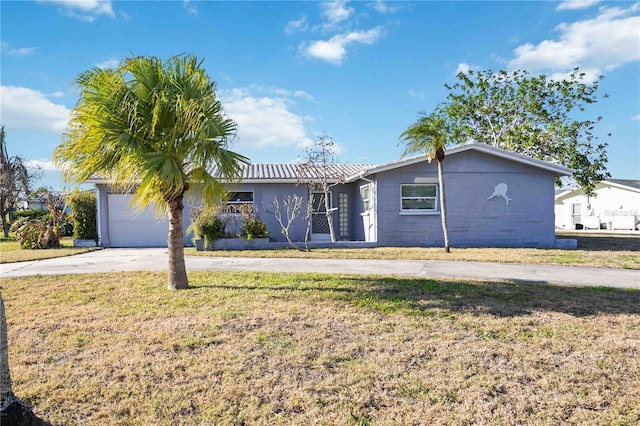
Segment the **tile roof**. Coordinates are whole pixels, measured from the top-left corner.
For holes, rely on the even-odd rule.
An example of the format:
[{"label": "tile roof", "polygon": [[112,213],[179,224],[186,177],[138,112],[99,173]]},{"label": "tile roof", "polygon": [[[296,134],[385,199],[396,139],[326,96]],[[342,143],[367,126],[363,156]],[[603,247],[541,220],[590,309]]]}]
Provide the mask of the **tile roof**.
[{"label": "tile roof", "polygon": [[[271,181],[296,181],[310,179],[317,179],[320,177],[318,173],[319,169],[309,168],[299,163],[268,164],[254,163],[242,166],[242,181],[264,182]],[[327,176],[332,180],[353,175],[373,166],[369,165],[347,164],[329,164]],[[218,173],[215,166],[210,169],[210,173],[215,177]]]}]

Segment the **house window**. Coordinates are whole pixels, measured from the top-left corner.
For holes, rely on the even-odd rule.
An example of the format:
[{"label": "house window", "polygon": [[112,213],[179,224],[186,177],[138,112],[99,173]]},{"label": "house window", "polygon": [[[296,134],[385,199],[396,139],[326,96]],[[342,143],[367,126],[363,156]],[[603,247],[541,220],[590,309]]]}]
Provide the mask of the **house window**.
[{"label": "house window", "polygon": [[370,185],[360,186],[360,191],[362,202],[362,212],[365,213],[369,212],[369,211],[371,207],[371,189]]},{"label": "house window", "polygon": [[253,213],[254,193],[251,191],[238,191],[236,192],[229,192],[228,197],[224,210],[227,213]]},{"label": "house window", "polygon": [[341,239],[348,239],[349,235],[349,222],[348,218],[349,214],[348,207],[348,193],[339,193],[339,235]]},{"label": "house window", "polygon": [[437,201],[437,185],[433,184],[403,184],[401,187],[401,211],[418,212],[427,212],[436,211]]},{"label": "house window", "polygon": [[254,199],[254,195],[252,191],[244,191],[240,192],[230,192],[229,197],[227,203],[228,205],[249,204],[253,204]]}]

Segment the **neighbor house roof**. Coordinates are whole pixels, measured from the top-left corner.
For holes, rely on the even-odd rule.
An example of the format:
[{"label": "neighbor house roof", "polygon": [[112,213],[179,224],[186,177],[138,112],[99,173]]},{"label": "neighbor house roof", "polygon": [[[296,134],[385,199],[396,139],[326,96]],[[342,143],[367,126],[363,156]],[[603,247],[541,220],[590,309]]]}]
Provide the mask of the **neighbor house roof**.
[{"label": "neighbor house roof", "polygon": [[[480,152],[500,158],[507,159],[514,162],[523,164],[550,172],[557,176],[566,176],[572,174],[572,170],[566,167],[540,160],[521,154],[495,147],[487,144],[470,141],[462,145],[459,145],[445,151],[446,156],[451,156],[468,151],[475,151]],[[426,160],[426,155],[421,155],[415,157],[374,166],[360,171],[350,176],[346,181],[352,181],[374,174],[422,162]]]},{"label": "neighbor house roof", "polygon": [[[595,190],[605,187],[612,187],[621,189],[632,192],[640,192],[640,180],[612,179],[607,179],[600,182],[596,184]],[[560,201],[568,197],[573,196],[578,192],[584,190],[580,187],[573,187],[575,188],[570,188],[556,192],[555,197],[555,201]]]},{"label": "neighbor house roof", "polygon": [[613,186],[617,186],[628,187],[625,189],[633,189],[640,190],[640,180],[617,179],[608,179],[603,182],[605,182],[610,184]]}]

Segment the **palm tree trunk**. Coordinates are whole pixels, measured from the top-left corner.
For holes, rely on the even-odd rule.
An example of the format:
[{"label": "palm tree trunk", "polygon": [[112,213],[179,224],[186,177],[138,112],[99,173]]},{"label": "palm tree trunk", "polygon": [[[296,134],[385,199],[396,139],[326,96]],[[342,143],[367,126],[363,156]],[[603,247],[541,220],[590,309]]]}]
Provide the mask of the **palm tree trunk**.
[{"label": "palm tree trunk", "polygon": [[178,290],[188,288],[188,280],[186,270],[184,255],[183,226],[182,219],[184,207],[183,204],[183,195],[168,201],[169,230],[168,235],[168,286],[169,290]]},{"label": "palm tree trunk", "polygon": [[438,158],[438,175],[440,190],[439,194],[440,202],[441,216],[441,220],[444,238],[444,244],[445,252],[450,253],[449,238],[448,233],[446,212],[445,193],[445,185],[444,181],[442,161]]}]

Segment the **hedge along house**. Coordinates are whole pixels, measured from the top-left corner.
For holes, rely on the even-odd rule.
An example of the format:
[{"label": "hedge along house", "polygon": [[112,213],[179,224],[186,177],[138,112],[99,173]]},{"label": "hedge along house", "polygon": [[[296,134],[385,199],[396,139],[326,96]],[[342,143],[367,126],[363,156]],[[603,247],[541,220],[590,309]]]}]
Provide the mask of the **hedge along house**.
[{"label": "hedge along house", "polygon": [[[554,202],[555,177],[570,175],[570,169],[484,144],[468,143],[447,150],[444,164],[449,239],[452,247],[556,247],[555,233]],[[403,160],[377,165],[334,164],[331,175],[341,183],[332,187],[330,197],[335,232],[337,240],[364,242],[379,246],[443,246],[444,239],[440,221],[439,190],[436,162],[429,163],[424,155]],[[309,179],[309,171],[297,164],[251,164],[244,167],[242,183],[229,186],[230,203],[252,204],[267,226],[273,241],[285,242],[275,218],[264,209],[273,209],[271,203],[277,197],[280,201],[288,195],[298,195],[315,206],[311,227],[311,241],[328,241],[328,229],[322,208],[321,195],[302,183]],[[154,217],[149,208],[138,214],[129,207],[130,194],[111,193],[108,183],[95,178],[97,197],[100,246],[108,247],[166,246],[168,223]],[[304,213],[290,227],[290,235],[294,241],[304,241],[306,229]],[[185,229],[189,226],[188,207],[198,204],[197,200],[186,200],[184,221]],[[191,237],[185,234],[185,245],[191,245]]]}]

